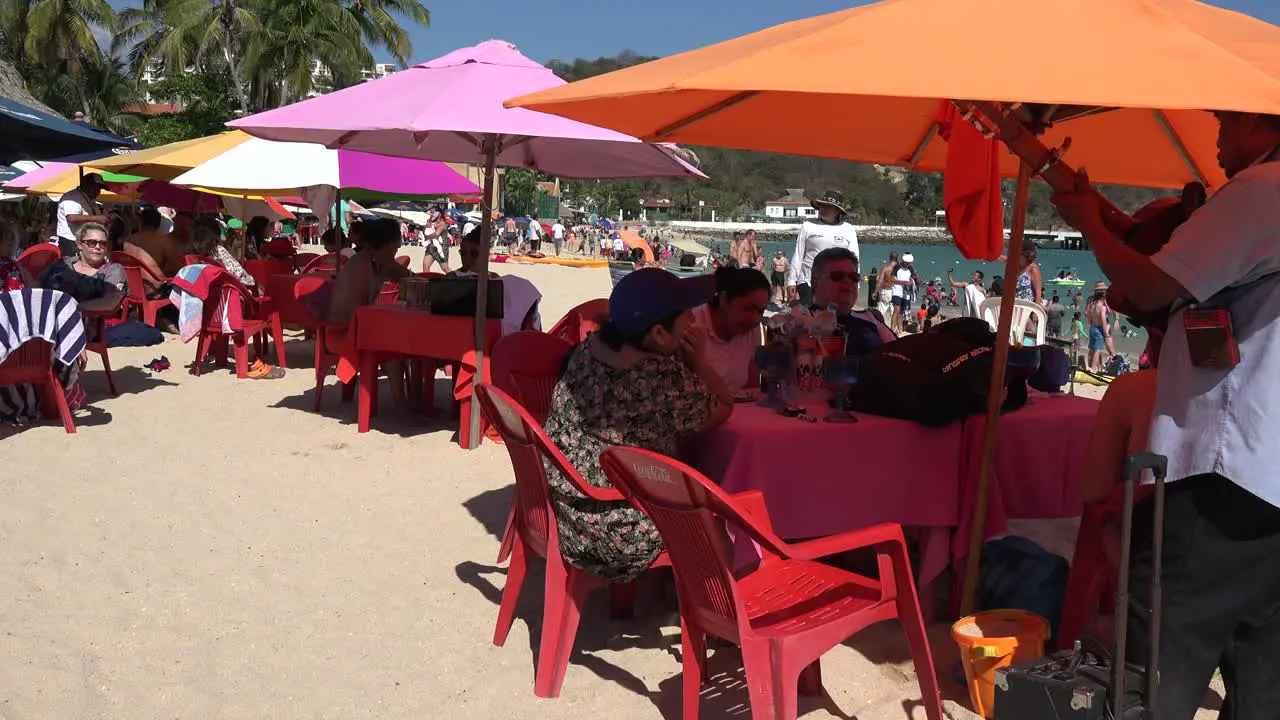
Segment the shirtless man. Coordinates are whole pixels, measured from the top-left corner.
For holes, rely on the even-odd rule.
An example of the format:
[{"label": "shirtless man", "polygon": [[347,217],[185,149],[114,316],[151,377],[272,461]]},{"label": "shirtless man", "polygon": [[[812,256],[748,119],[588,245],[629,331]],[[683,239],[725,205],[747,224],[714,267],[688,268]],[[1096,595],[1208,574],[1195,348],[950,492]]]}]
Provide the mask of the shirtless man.
[{"label": "shirtless man", "polygon": [[781,305],[786,303],[787,298],[786,285],[786,279],[789,263],[782,250],[777,250],[774,258],[770,261],[771,269],[771,274],[770,278],[772,287],[772,295],[777,303]]},{"label": "shirtless man", "polygon": [[756,233],[748,230],[741,239],[731,250],[731,254],[740,268],[752,268],[762,271],[763,255],[756,242]]},{"label": "shirtless man", "polygon": [[1114,348],[1108,316],[1110,312],[1105,296],[1107,288],[1106,283],[1101,281],[1095,284],[1095,292],[1086,305],[1086,323],[1089,332],[1087,368],[1092,372],[1098,373],[1103,369],[1105,358],[1114,353]]},{"label": "shirtless man", "polygon": [[[153,208],[146,208],[140,212],[141,227],[139,231],[128,236],[123,243],[124,251],[135,258],[149,271],[142,274],[148,296],[167,295],[168,289],[162,288],[163,278],[168,278],[181,267],[183,259],[183,249],[173,236],[161,230],[162,216],[159,211]],[[189,227],[189,222],[184,222],[184,229]],[[178,225],[175,221],[175,232]]]},{"label": "shirtless man", "polygon": [[893,252],[877,278],[876,287],[877,296],[873,300],[876,309],[886,318],[891,318],[895,312],[892,301],[893,295],[892,289],[896,283],[894,276],[894,269],[898,262],[897,252]]}]

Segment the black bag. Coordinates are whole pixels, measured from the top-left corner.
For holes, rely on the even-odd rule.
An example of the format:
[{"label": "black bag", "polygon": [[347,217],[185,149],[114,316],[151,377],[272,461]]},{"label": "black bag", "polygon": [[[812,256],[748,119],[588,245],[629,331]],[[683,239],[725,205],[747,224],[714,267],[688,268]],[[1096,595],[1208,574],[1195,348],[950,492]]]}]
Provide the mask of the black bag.
[{"label": "black bag", "polygon": [[1126,457],[1123,518],[1121,532],[1120,564],[1117,583],[1115,630],[1116,644],[1114,657],[1108,657],[1106,649],[1080,640],[1073,649],[996,670],[993,720],[1044,720],[1048,718],[1071,718],[1075,720],[1102,720],[1112,718],[1155,718],[1155,710],[1127,701],[1125,688],[1129,683],[1145,681],[1147,703],[1154,703],[1158,690],[1158,674],[1126,664],[1126,642],[1128,603],[1129,558],[1132,535],[1135,487],[1143,470],[1151,469],[1155,479],[1153,537],[1153,557],[1150,667],[1159,668],[1161,601],[1160,582],[1163,540],[1166,458],[1152,453],[1142,453]]},{"label": "black bag", "polygon": [[50,265],[40,278],[40,284],[43,288],[62,292],[71,295],[78,303],[98,299],[117,289],[114,285],[100,278],[83,274],[77,271],[68,262],[59,261]]},{"label": "black bag", "polygon": [[983,412],[991,369],[992,347],[972,344],[948,333],[936,332],[905,337],[862,355],[858,382],[848,394],[851,410],[915,421],[930,427],[941,427],[971,414]]}]

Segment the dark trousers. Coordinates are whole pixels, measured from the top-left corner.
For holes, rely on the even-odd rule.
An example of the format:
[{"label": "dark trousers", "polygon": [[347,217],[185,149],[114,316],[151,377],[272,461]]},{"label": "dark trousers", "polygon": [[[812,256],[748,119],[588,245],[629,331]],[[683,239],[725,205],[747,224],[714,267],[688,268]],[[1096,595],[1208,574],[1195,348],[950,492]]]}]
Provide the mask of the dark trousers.
[{"label": "dark trousers", "polygon": [[[1192,720],[1216,668],[1220,667],[1228,695],[1220,715],[1223,720],[1273,720],[1280,716],[1280,510],[1220,476],[1213,474],[1186,478],[1167,485],[1162,583],[1163,600],[1158,699],[1155,705],[1160,720]],[[1144,667],[1149,654],[1152,506],[1149,500],[1135,509],[1128,644],[1128,660]],[[1141,687],[1128,686],[1131,692],[1141,692]]]},{"label": "dark trousers", "polygon": [[813,302],[813,294],[811,285],[807,283],[804,283],[796,286],[797,294],[800,301],[806,308],[812,306]]},{"label": "dark trousers", "polygon": [[66,258],[78,256],[79,252],[78,243],[73,239],[58,237],[58,244],[62,257]]}]

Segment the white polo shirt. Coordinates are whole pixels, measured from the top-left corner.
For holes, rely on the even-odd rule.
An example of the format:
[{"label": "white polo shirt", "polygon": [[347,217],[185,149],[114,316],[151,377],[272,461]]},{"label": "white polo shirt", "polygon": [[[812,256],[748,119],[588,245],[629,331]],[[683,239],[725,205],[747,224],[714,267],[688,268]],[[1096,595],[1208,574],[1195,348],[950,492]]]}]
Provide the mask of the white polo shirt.
[{"label": "white polo shirt", "polygon": [[[1239,347],[1240,364],[1229,370],[1191,366],[1181,310],[1171,317],[1158,368],[1158,389],[1151,433],[1151,450],[1169,457],[1169,480],[1216,472],[1273,505],[1280,507],[1280,308],[1280,279],[1279,275],[1253,287],[1231,307],[1232,322]],[[1280,161],[1250,166],[1221,188],[1175,232],[1166,246],[1151,259],[1156,266],[1178,281],[1199,302],[1204,302],[1222,290],[1243,285],[1280,270]]]},{"label": "white polo shirt", "polygon": [[57,225],[56,232],[58,237],[70,240],[75,240],[75,233],[82,223],[71,223],[67,220],[68,216],[85,215],[96,215],[100,212],[98,203],[88,198],[80,189],[76,188],[62,195],[57,206]]},{"label": "white polo shirt", "polygon": [[806,221],[802,225],[789,267],[786,284],[791,287],[810,283],[813,261],[821,251],[834,247],[842,247],[851,251],[855,257],[860,257],[856,230],[852,224],[845,222],[838,225],[829,225],[815,221]]}]

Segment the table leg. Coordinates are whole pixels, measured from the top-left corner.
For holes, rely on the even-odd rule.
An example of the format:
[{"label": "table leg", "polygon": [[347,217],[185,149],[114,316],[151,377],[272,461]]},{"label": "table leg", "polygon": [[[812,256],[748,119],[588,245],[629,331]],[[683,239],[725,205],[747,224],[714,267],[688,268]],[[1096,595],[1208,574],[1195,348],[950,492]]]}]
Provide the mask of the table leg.
[{"label": "table leg", "polygon": [[376,354],[372,352],[360,351],[359,355],[360,367],[359,373],[358,432],[365,433],[369,431],[370,418],[372,414],[377,392],[377,361]]}]

